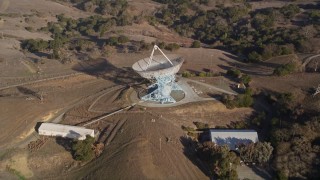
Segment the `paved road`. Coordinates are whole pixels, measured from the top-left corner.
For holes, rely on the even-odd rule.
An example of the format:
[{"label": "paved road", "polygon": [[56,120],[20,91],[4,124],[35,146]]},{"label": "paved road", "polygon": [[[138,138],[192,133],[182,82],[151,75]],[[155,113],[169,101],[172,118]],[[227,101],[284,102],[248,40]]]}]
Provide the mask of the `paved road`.
[{"label": "paved road", "polygon": [[[83,103],[87,100],[93,96],[98,96],[104,93],[110,89],[115,87],[111,87],[106,89],[105,89],[95,94],[91,95],[89,95],[76,101],[67,107],[66,107],[58,112],[55,116],[48,120],[47,122],[57,123],[61,122],[63,115],[71,109],[76,106]],[[35,131],[34,130],[31,134],[22,140],[14,144],[11,144],[3,148],[3,149],[7,149],[15,147],[25,148],[31,141],[34,141],[38,139],[39,137],[38,133]],[[0,150],[2,149],[1,147]]]},{"label": "paved road", "polygon": [[272,176],[266,171],[262,169],[255,166],[251,166],[241,165],[243,166],[238,166],[237,169],[239,179],[244,179],[261,180],[265,180],[272,179]]},{"label": "paved road", "polygon": [[307,58],[302,65],[302,66],[304,69],[306,65],[313,59],[317,57],[320,57],[320,54],[316,54],[318,55],[314,55],[312,56]]}]

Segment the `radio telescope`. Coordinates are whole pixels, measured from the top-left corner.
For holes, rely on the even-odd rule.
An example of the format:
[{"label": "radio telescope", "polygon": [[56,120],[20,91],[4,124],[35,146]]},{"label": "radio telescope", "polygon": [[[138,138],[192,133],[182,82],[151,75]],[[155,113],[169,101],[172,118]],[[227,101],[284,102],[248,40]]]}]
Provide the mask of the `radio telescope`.
[{"label": "radio telescope", "polygon": [[[172,90],[182,90],[175,81],[175,75],[179,70],[184,60],[180,56],[172,54],[166,56],[160,48],[155,44],[151,54],[150,58],[144,58],[133,64],[132,68],[136,72],[141,76],[155,83],[148,87],[148,94],[140,98],[145,101],[151,101],[158,102],[162,104],[167,103],[176,103],[175,99],[170,95]],[[154,56],[155,50],[159,50],[163,56],[159,55]]]}]

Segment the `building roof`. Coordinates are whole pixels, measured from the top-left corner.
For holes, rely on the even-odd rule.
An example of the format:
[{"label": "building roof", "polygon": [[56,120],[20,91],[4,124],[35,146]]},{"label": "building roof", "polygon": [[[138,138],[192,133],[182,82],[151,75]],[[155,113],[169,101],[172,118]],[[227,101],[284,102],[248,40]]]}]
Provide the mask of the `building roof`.
[{"label": "building roof", "polygon": [[71,134],[76,135],[79,137],[86,136],[86,135],[90,135],[94,134],[94,130],[92,129],[87,129],[83,127],[75,126],[66,125],[51,123],[42,123],[38,130],[39,132],[41,131],[45,131],[59,133]]},{"label": "building roof", "polygon": [[210,134],[212,142],[213,142],[218,145],[228,145],[231,150],[235,150],[236,149],[236,145],[253,143],[258,142],[258,135],[256,131],[254,130],[248,130],[230,129],[210,129]]}]

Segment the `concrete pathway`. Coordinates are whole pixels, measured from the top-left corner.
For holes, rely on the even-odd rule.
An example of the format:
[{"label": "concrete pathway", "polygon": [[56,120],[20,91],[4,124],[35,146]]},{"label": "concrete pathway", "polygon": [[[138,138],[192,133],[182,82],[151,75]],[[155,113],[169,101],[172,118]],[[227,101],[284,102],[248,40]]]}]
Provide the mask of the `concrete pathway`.
[{"label": "concrete pathway", "polygon": [[189,79],[185,78],[179,77],[179,81],[177,83],[184,91],[185,97],[181,100],[175,103],[165,104],[154,103],[152,102],[141,101],[137,98],[137,94],[132,93],[131,98],[133,101],[139,105],[147,107],[172,107],[177,106],[188,103],[193,102],[216,100],[215,98],[204,98],[199,96],[192,88],[188,83],[189,82],[197,83],[198,84],[206,87],[210,89],[228,94],[235,95],[237,95],[237,93],[232,91],[228,91],[209,84],[208,84],[194,80]]},{"label": "concrete pathway", "polygon": [[264,170],[255,166],[248,166],[244,165],[242,166],[238,166],[237,169],[238,176],[240,180],[246,179],[255,180],[263,180],[272,179],[271,175],[269,174]]}]

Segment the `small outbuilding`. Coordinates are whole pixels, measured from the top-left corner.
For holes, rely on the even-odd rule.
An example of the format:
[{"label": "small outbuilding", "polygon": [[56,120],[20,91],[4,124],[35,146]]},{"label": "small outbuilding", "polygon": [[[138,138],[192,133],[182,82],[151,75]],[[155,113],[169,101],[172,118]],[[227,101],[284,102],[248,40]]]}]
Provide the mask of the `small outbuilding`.
[{"label": "small outbuilding", "polygon": [[82,127],[66,125],[51,123],[42,123],[39,128],[38,131],[39,135],[52,136],[64,137],[73,139],[82,140],[86,139],[87,134],[88,135],[92,137],[94,137],[94,131],[93,129],[89,129]]},{"label": "small outbuilding", "polygon": [[237,150],[237,146],[243,144],[255,143],[259,141],[257,132],[254,130],[249,130],[231,129],[210,129],[210,135],[211,141],[220,146],[222,145],[226,145],[229,146],[230,150]]}]

